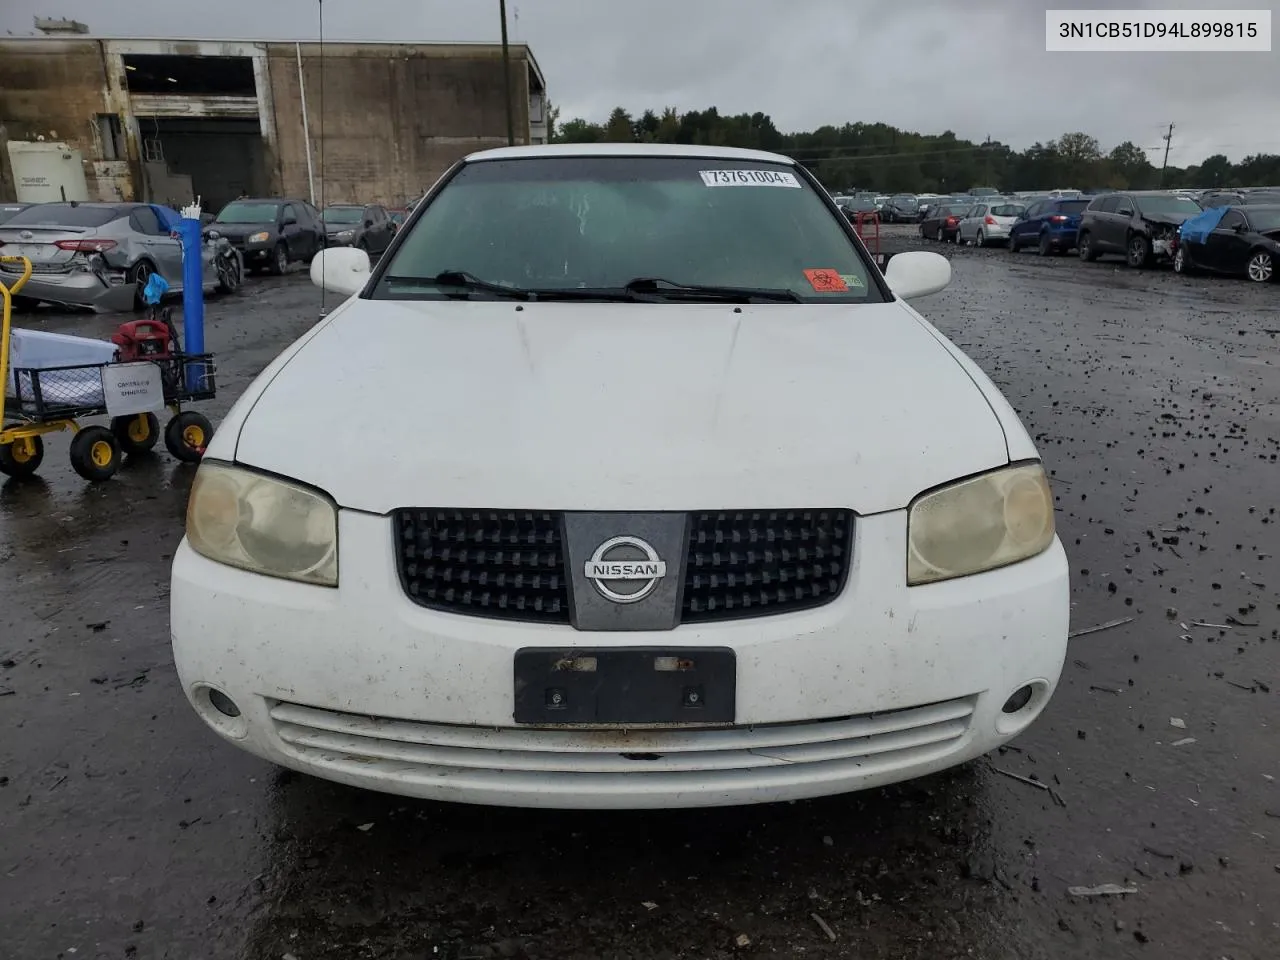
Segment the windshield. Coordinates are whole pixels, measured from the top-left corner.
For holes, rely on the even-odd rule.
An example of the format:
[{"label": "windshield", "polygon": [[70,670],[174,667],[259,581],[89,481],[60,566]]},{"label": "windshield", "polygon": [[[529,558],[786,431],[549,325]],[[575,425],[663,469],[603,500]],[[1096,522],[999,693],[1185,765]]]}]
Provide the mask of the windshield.
[{"label": "windshield", "polygon": [[1069,216],[1080,214],[1089,206],[1090,200],[1080,199],[1082,200],[1075,200],[1059,201],[1056,206],[1058,212]]},{"label": "windshield", "polygon": [[1016,217],[1025,210],[1025,206],[1021,204],[1002,204],[991,207],[990,211],[993,216]]},{"label": "windshield", "polygon": [[1242,202],[1247,205],[1262,204],[1270,205],[1275,204],[1280,204],[1280,193],[1258,193],[1247,195],[1244,197]]},{"label": "windshield", "polygon": [[274,223],[278,218],[279,204],[271,202],[257,201],[235,201],[225,206],[214,221],[218,223],[239,224]]},{"label": "windshield", "polygon": [[44,203],[31,206],[17,212],[5,222],[5,226],[16,227],[22,225],[49,225],[94,228],[102,226],[120,216],[121,212],[114,207],[75,205],[68,203]]},{"label": "windshield", "polygon": [[1248,210],[1247,215],[1250,226],[1254,232],[1265,233],[1280,230],[1280,209],[1273,210]]},{"label": "windshield", "polygon": [[484,282],[538,292],[583,290],[619,292],[637,278],[657,278],[674,284],[776,291],[808,301],[862,302],[883,300],[868,263],[855,246],[845,220],[826,205],[826,196],[787,165],[758,161],[690,158],[593,156],[525,158],[471,162],[460,168],[409,229],[374,290],[377,297],[444,296],[455,291],[431,281],[442,273],[461,272]]},{"label": "windshield", "polygon": [[1194,201],[1170,195],[1154,195],[1135,197],[1140,212],[1145,215],[1157,215],[1191,217],[1202,212],[1202,208]]},{"label": "windshield", "polygon": [[360,223],[362,219],[363,207],[329,207],[324,210],[322,216],[325,223],[342,224],[353,224]]},{"label": "windshield", "polygon": [[4,223],[10,218],[23,209],[23,206],[8,204],[0,204],[0,224]]},{"label": "windshield", "polygon": [[918,206],[918,202],[915,198],[909,197],[895,197],[889,202],[894,206],[901,209],[916,209]]}]

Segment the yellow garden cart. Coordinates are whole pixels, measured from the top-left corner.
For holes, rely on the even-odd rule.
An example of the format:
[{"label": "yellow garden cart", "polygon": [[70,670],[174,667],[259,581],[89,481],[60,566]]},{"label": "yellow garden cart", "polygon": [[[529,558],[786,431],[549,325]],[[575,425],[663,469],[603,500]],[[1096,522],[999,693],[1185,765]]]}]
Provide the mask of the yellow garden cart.
[{"label": "yellow garden cart", "polygon": [[[124,362],[10,369],[10,322],[13,297],[31,277],[32,265],[25,257],[0,257],[0,262],[22,263],[22,275],[8,286],[0,279],[3,319],[0,329],[0,383],[4,390],[4,416],[0,424],[0,474],[15,477],[34,475],[44,457],[43,435],[64,430],[71,430],[70,462],[79,476],[98,483],[115,475],[125,454],[138,454],[150,450],[160,437],[159,421],[153,411],[167,408],[172,414],[163,435],[168,452],[183,462],[200,461],[214,428],[208,419],[198,412],[183,409],[183,403],[211,398],[216,394],[213,356],[175,353]],[[79,418],[99,415],[111,416],[111,427],[98,425],[80,426]]]}]

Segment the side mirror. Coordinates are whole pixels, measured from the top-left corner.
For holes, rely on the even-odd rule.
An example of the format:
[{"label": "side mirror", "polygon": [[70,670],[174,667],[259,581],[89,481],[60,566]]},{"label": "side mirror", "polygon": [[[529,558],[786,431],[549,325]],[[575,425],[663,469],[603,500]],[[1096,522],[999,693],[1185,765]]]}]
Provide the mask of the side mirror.
[{"label": "side mirror", "polygon": [[1242,233],[1246,232],[1246,225],[1243,223],[1238,223],[1233,227],[1234,233]]},{"label": "side mirror", "polygon": [[291,216],[283,218],[281,222],[281,226],[296,225],[298,221],[296,217]]},{"label": "side mirror", "polygon": [[936,253],[921,251],[910,251],[896,254],[889,260],[885,273],[885,279],[895,294],[906,301],[934,294],[946,288],[950,283],[952,272],[951,264],[946,258]]},{"label": "side mirror", "polygon": [[362,290],[369,278],[371,271],[370,259],[367,253],[357,247],[326,247],[315,254],[310,266],[310,278],[314,285],[330,292],[351,296]]},{"label": "side mirror", "polygon": [[364,222],[364,228],[370,228],[374,225],[372,219],[366,219]]}]

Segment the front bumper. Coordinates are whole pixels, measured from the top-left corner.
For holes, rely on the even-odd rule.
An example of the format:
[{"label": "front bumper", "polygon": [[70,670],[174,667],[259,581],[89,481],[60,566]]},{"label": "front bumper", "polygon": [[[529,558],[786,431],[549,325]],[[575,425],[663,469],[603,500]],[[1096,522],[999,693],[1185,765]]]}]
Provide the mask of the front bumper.
[{"label": "front bumper", "polygon": [[[174,558],[171,600],[173,653],[183,688],[202,719],[228,740],[272,762],[343,783],[414,797],[498,805],[579,808],[693,807],[783,801],[852,791],[929,774],[984,754],[1024,730],[1042,710],[1058,682],[1065,654],[1068,625],[1068,567],[1060,542],[1036,558],[987,574],[911,589],[905,585],[905,512],[859,518],[855,534],[855,559],[844,592],[828,605],[797,614],[686,626],[663,632],[578,632],[569,627],[488,620],[429,611],[408,601],[398,579],[388,518],[340,512],[341,587],[327,589],[262,577],[207,561],[183,542]],[[645,645],[730,646],[738,655],[736,725],[716,728],[518,727],[513,721],[513,653],[526,646],[610,647]],[[1036,691],[1028,705],[1012,715],[1000,712],[1009,695],[1027,683]],[[218,712],[209,699],[210,688],[231,697],[241,712],[234,718]]]},{"label": "front bumper", "polygon": [[267,261],[272,258],[276,242],[270,240],[251,243],[244,241],[231,241],[231,245],[238,251],[245,262],[260,262]]}]

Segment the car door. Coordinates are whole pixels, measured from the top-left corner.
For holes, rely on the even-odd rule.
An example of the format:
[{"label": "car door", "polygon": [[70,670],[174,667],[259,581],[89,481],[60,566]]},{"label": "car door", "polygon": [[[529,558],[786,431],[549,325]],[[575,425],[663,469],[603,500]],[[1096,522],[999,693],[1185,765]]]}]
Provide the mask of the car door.
[{"label": "car door", "polygon": [[305,201],[300,204],[307,223],[307,236],[308,250],[312,253],[317,252],[326,245],[327,235],[320,211],[310,203]]},{"label": "car door", "polygon": [[978,232],[983,223],[983,219],[989,207],[985,204],[978,204],[973,207],[961,222],[959,228],[961,240],[975,240]]},{"label": "car door", "polygon": [[1011,239],[1015,239],[1020,243],[1024,243],[1028,239],[1037,235],[1040,214],[1047,205],[1047,201],[1039,201],[1028,207],[1019,217],[1011,229]]},{"label": "car door", "polygon": [[362,211],[363,223],[367,245],[370,252],[376,255],[384,249],[385,245],[375,206],[367,204]]},{"label": "car door", "polygon": [[299,217],[298,205],[291,203],[287,203],[281,206],[279,226],[281,236],[286,245],[291,260],[302,259],[305,254],[305,239]]},{"label": "car door", "polygon": [[374,223],[379,235],[379,239],[377,248],[380,253],[385,251],[390,244],[393,234],[392,223],[388,213],[382,205],[373,205]]},{"label": "car door", "polygon": [[1129,195],[1116,195],[1114,209],[1108,211],[1104,217],[1102,236],[1103,249],[1113,252],[1123,253],[1126,249],[1128,229],[1136,210],[1136,201]]},{"label": "car door", "polygon": [[174,291],[180,290],[183,284],[183,259],[181,243],[178,239],[171,237],[161,224],[155,212],[148,205],[138,205],[131,209],[129,215],[129,225],[138,236],[139,243],[162,276]]},{"label": "car door", "polygon": [[1244,273],[1250,247],[1243,235],[1248,226],[1246,217],[1240,210],[1230,209],[1223,217],[1216,228],[1210,232],[1202,249],[1202,255],[1195,258],[1197,264],[1215,271],[1230,273]]}]

